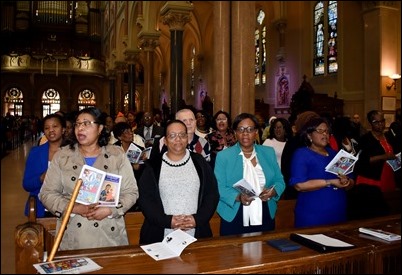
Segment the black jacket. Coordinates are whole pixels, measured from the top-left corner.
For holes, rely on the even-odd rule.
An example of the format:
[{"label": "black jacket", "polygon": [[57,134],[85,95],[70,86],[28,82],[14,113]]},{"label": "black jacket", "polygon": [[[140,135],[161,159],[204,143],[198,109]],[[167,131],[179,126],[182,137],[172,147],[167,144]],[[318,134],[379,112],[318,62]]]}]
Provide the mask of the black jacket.
[{"label": "black jacket", "polygon": [[[145,162],[145,168],[138,184],[139,190],[139,197],[138,201],[141,209],[145,217],[141,230],[139,244],[145,244],[160,242],[163,240],[165,228],[171,228],[171,223],[172,215],[165,214],[159,191],[159,178],[162,162],[161,153],[159,157],[155,157],[151,158]],[[196,222],[195,237],[200,238],[212,237],[212,232],[209,222],[215,212],[219,199],[219,193],[215,176],[213,170],[201,155],[190,152],[191,157],[197,171],[200,181],[200,191],[198,199],[198,208],[197,213],[193,215]]]}]

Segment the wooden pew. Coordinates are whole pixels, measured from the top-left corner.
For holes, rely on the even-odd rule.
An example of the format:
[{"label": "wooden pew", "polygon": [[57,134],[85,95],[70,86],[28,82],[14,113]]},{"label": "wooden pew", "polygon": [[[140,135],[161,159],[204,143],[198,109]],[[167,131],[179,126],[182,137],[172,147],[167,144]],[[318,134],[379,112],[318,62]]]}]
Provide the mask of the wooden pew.
[{"label": "wooden pew", "polygon": [[[32,267],[32,263],[42,262],[44,250],[50,252],[54,242],[56,225],[56,218],[34,218],[30,217],[28,222],[22,225],[17,226],[15,234],[16,260],[16,273],[19,274]],[[294,209],[296,200],[280,200],[278,203],[278,208],[276,216],[276,228],[273,233],[294,228]],[[140,231],[144,218],[141,212],[127,212],[125,216],[126,226],[130,245],[138,245]],[[400,198],[400,190],[385,195],[386,199],[390,206],[392,214],[401,213]],[[216,212],[210,221],[213,237],[219,237],[219,233],[220,217]],[[36,209],[33,205],[31,210]]]}]

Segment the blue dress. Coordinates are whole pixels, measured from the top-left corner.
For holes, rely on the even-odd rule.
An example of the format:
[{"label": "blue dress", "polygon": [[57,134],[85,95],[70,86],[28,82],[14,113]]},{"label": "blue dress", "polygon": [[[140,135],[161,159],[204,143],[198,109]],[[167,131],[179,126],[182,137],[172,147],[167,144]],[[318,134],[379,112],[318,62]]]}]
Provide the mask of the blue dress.
[{"label": "blue dress", "polygon": [[[346,192],[344,188],[336,188],[329,186],[314,191],[298,192],[297,202],[295,208],[295,227],[303,227],[327,225],[344,222],[347,220],[346,210],[347,206],[346,196]],[[324,156],[317,153],[306,147],[303,147],[296,150],[292,158],[291,167],[291,177],[289,183],[291,187],[298,183],[314,179],[322,179],[326,180],[339,178],[334,174],[326,172],[325,168],[332,159],[336,155],[336,151],[328,147],[326,148],[330,156]]]}]

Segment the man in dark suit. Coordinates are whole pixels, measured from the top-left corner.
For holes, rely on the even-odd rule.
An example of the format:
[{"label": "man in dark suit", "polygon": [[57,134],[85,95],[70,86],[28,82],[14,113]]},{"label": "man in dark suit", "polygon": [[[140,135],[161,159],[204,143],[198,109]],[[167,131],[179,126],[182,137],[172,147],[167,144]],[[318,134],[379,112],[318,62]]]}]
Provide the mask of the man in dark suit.
[{"label": "man in dark suit", "polygon": [[135,130],[135,134],[137,134],[141,136],[144,140],[145,146],[146,147],[152,146],[154,140],[160,138],[165,135],[164,134],[164,128],[160,126],[155,125],[154,122],[154,117],[152,112],[149,111],[144,113],[143,118],[143,126],[140,127]]}]

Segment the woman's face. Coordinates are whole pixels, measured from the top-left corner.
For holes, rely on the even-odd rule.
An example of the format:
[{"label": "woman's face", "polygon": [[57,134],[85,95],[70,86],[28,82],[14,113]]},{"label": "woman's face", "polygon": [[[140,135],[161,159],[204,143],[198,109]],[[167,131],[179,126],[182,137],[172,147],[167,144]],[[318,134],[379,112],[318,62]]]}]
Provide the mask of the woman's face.
[{"label": "woman's face", "polygon": [[57,118],[49,118],[51,119],[47,119],[44,123],[44,133],[49,142],[56,142],[61,140],[63,136],[65,130],[62,126],[60,122]]},{"label": "woman's face", "polygon": [[204,115],[200,112],[198,114],[197,112],[195,116],[196,118],[196,124],[198,128],[200,128],[204,127],[206,123],[206,119]]},{"label": "woman's face", "polygon": [[382,113],[378,113],[373,116],[373,120],[370,123],[372,127],[372,130],[376,132],[383,132],[385,129],[385,122],[384,115]]},{"label": "woman's face", "polygon": [[99,136],[104,126],[96,123],[94,117],[91,115],[86,113],[82,113],[77,117],[74,130],[78,143],[82,145],[91,145],[95,143],[97,143]]},{"label": "woman's face", "polygon": [[274,127],[274,137],[278,140],[283,140],[285,137],[285,132],[284,127],[282,123],[283,122],[278,121],[271,127]]},{"label": "woman's face", "polygon": [[222,113],[217,116],[216,121],[217,130],[221,132],[225,132],[228,128],[228,119],[225,114]]},{"label": "woman's face", "polygon": [[168,149],[168,152],[177,155],[185,154],[185,151],[187,147],[188,141],[186,130],[185,126],[179,123],[173,123],[168,126],[166,133],[165,139],[165,143]]},{"label": "woman's face", "polygon": [[311,141],[313,146],[314,145],[316,147],[324,147],[328,145],[329,141],[329,129],[327,124],[326,123],[322,123],[316,127],[315,131],[313,131],[310,135]]},{"label": "woman's face", "polygon": [[239,122],[236,131],[236,137],[240,144],[243,148],[249,148],[253,146],[255,142],[257,131],[256,125],[254,124],[253,120],[247,118]]},{"label": "woman's face", "polygon": [[126,143],[130,143],[133,142],[133,133],[132,129],[125,129],[122,133],[120,137],[119,138],[122,142]]}]

